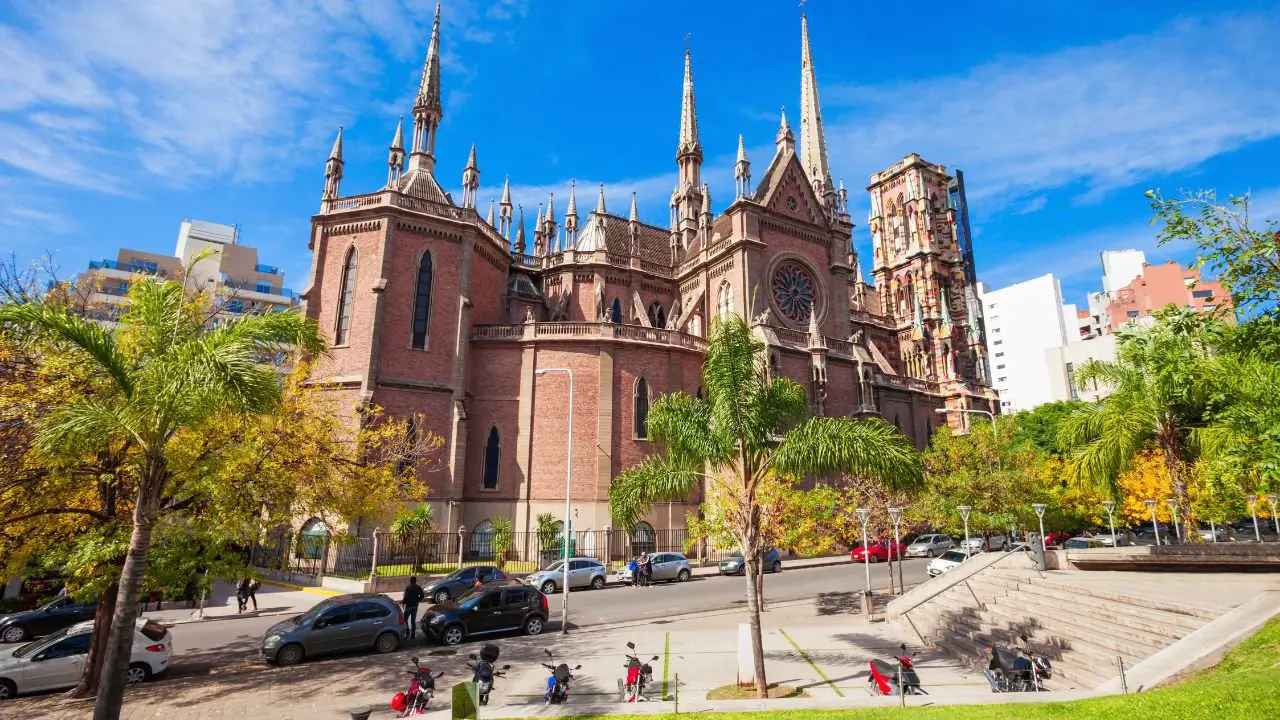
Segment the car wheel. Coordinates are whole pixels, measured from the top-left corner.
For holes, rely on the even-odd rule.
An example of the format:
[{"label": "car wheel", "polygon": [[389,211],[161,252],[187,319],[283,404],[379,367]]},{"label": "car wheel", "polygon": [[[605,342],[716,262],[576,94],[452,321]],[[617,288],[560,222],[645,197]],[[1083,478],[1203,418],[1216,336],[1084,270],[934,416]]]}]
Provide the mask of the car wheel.
[{"label": "car wheel", "polygon": [[527,618],[524,624],[523,630],[526,635],[538,635],[544,630],[544,620],[540,617],[535,615]]},{"label": "car wheel", "polygon": [[17,694],[15,685],[9,680],[0,678],[0,701],[14,698]]},{"label": "car wheel", "polygon": [[776,574],[782,572],[782,566],[780,561],[775,561],[772,567],[772,572]]},{"label": "car wheel", "polygon": [[28,638],[26,629],[21,625],[15,624],[6,628],[0,637],[6,643],[16,643],[25,641]]},{"label": "car wheel", "polygon": [[450,592],[446,589],[439,589],[433,596],[433,601],[437,604],[448,602],[450,598]]},{"label": "car wheel", "polygon": [[935,556],[935,551],[931,548],[926,551],[926,556],[929,558],[934,558]]},{"label": "car wheel", "polygon": [[540,589],[543,594],[553,594],[556,590],[556,586],[553,580],[547,580],[541,585]]},{"label": "car wheel", "polygon": [[869,555],[868,562],[873,564],[879,562],[878,554],[877,556],[875,553]]},{"label": "car wheel", "polygon": [[144,663],[133,663],[128,668],[126,675],[126,683],[130,685],[140,684],[150,679],[151,673],[149,666]]},{"label": "car wheel", "polygon": [[392,632],[384,632],[376,639],[374,647],[377,652],[384,654],[395,651],[400,646],[400,639],[396,633]]},{"label": "car wheel", "polygon": [[605,581],[604,577],[600,576],[594,576],[591,581],[590,586],[593,590],[597,590],[602,589],[605,585]]},{"label": "car wheel", "polygon": [[288,644],[278,650],[276,657],[276,663],[282,666],[290,666],[295,665],[302,661],[304,654],[302,647],[296,644]]},{"label": "car wheel", "polygon": [[681,569],[678,574],[676,578],[678,582],[687,582],[691,576],[691,572],[687,569]]},{"label": "car wheel", "polygon": [[459,625],[454,624],[447,627],[440,636],[443,643],[448,646],[457,646],[463,641],[465,634],[463,628]]},{"label": "car wheel", "polygon": [[741,576],[745,576],[746,575],[746,571],[745,562],[739,569],[737,573],[737,575]]}]

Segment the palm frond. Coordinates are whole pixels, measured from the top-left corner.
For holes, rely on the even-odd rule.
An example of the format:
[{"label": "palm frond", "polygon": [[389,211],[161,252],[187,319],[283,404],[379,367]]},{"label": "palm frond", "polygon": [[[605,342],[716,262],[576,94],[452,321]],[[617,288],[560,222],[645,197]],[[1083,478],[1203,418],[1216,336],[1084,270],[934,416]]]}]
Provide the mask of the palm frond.
[{"label": "palm frond", "polygon": [[907,437],[895,427],[879,419],[857,420],[847,418],[815,417],[789,431],[773,456],[772,469],[782,474],[798,477],[842,470],[858,476],[875,479],[896,490],[908,490],[920,487],[924,481],[921,455]]},{"label": "palm frond", "polygon": [[703,383],[711,410],[713,432],[721,437],[750,442],[755,429],[752,424],[752,404],[764,388],[765,373],[762,366],[763,344],[755,338],[749,326],[739,317],[732,315],[727,318],[714,320],[703,370]]},{"label": "palm frond", "polygon": [[133,394],[130,363],[117,344],[113,335],[102,326],[73,312],[66,306],[51,302],[12,303],[0,307],[0,325],[17,326],[43,337],[53,339],[70,345],[89,355],[116,384],[126,396]]},{"label": "palm frond", "polygon": [[654,503],[676,501],[689,496],[698,488],[702,480],[701,468],[677,465],[655,455],[651,455],[614,477],[610,490],[610,513],[617,527],[629,530],[641,521]]},{"label": "palm frond", "polygon": [[688,466],[721,461],[732,451],[732,447],[719,442],[720,438],[711,433],[711,408],[706,402],[679,392],[660,396],[653,403],[648,413],[647,428],[650,441],[677,465]]},{"label": "palm frond", "polygon": [[1113,395],[1104,401],[1084,406],[1065,418],[1061,432],[1063,444],[1075,449],[1070,453],[1067,468],[1069,481],[1078,486],[1097,488],[1114,496],[1119,475],[1127,469],[1153,432],[1149,404],[1141,402],[1128,402]]},{"label": "palm frond", "polygon": [[116,440],[141,440],[140,429],[134,415],[125,404],[90,397],[58,408],[40,422],[35,437],[36,449],[51,456],[66,452],[82,456],[86,451],[93,452]]}]

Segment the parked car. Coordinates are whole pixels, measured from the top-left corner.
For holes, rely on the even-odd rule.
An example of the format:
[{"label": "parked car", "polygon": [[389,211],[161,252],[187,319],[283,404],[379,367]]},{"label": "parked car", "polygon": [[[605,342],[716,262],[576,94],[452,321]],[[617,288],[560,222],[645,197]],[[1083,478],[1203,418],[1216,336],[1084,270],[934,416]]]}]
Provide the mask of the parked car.
[{"label": "parked car", "polygon": [[1069,550],[1078,549],[1087,549],[1108,547],[1111,545],[1109,536],[1105,542],[1098,537],[1094,537],[1078,536],[1070,539],[1064,543],[1064,548]]},{"label": "parked car", "polygon": [[[80,681],[89,646],[94,621],[85,621],[57,631],[46,637],[0,653],[0,702],[21,693],[44,691],[73,687]],[[168,629],[156,622],[146,618],[138,618],[126,679],[131,684],[143,682],[161,675],[167,671],[173,651],[173,641]]]},{"label": "parked car", "polygon": [[459,569],[442,578],[431,582],[423,586],[425,597],[436,603],[442,603],[465,594],[473,588],[477,582],[486,583],[498,580],[507,579],[507,575],[495,566],[473,566]]},{"label": "parked car", "polygon": [[0,617],[0,640],[6,643],[16,643],[44,636],[93,618],[96,610],[96,603],[78,603],[68,597],[62,597],[54,600],[38,608]]},{"label": "parked car", "polygon": [[[888,539],[880,539],[870,542],[867,546],[867,562],[875,563],[891,559],[900,559],[905,553],[905,546]],[[850,555],[851,561],[860,563],[864,561],[864,545],[858,544],[851,549]]]},{"label": "parked car", "polygon": [[1046,534],[1046,545],[1050,547],[1060,547],[1074,535],[1070,532],[1066,531],[1057,531],[1055,532],[1050,532]]},{"label": "parked car", "polygon": [[[735,550],[728,559],[719,562],[719,570],[721,575],[746,575],[746,563],[740,550]],[[782,569],[779,551],[775,548],[769,548],[763,555],[764,568],[766,572],[780,573]]]},{"label": "parked car", "polygon": [[[1092,531],[1092,537],[1098,540],[1105,546],[1112,547],[1112,536],[1109,529],[1105,530]],[[1115,547],[1121,547],[1128,546],[1132,543],[1130,538],[1122,529],[1117,528],[1115,535]]]},{"label": "parked car", "polygon": [[327,654],[371,649],[381,653],[394,652],[408,634],[403,611],[399,604],[383,594],[361,593],[337,596],[320,602],[305,613],[277,623],[266,630],[261,641],[261,652],[268,661],[281,665],[294,665],[306,658]]},{"label": "parked car", "polygon": [[942,534],[927,534],[919,537],[907,545],[906,552],[909,557],[934,557],[947,550],[952,549],[953,541],[949,536]]},{"label": "parked car", "polygon": [[548,599],[542,592],[519,581],[510,579],[492,582],[476,588],[456,601],[433,605],[424,612],[420,625],[426,634],[445,645],[454,646],[471,636],[513,631],[521,631],[528,635],[538,635],[544,630],[548,615]]},{"label": "parked car", "polygon": [[929,561],[926,568],[927,573],[931,578],[945,573],[955,568],[969,558],[972,555],[962,550],[947,550],[937,557]]},{"label": "parked car", "polygon": [[[967,541],[963,540],[960,542],[961,549],[966,549],[973,553],[984,552],[984,538],[980,535],[975,536],[970,536]],[[998,533],[992,533],[987,538],[990,552],[1004,549],[1007,543],[1006,537],[1002,534]]]},{"label": "parked car", "polygon": [[1213,527],[1206,526],[1199,528],[1199,534],[1203,542],[1224,541],[1229,539],[1228,528],[1220,525]]},{"label": "parked car", "polygon": [[[688,558],[680,553],[657,553],[650,556],[652,561],[653,569],[652,580],[657,581],[685,582],[691,578],[692,571]],[[625,566],[615,572],[613,580],[630,585],[633,581],[631,571]]]},{"label": "parked car", "polygon": [[[607,570],[601,562],[594,558],[570,558],[569,575],[569,584],[571,589],[584,588],[598,589],[603,588],[607,580]],[[563,588],[564,579],[563,566],[564,560],[553,563],[546,570],[541,570],[526,577],[524,582],[546,594],[551,594]]]}]

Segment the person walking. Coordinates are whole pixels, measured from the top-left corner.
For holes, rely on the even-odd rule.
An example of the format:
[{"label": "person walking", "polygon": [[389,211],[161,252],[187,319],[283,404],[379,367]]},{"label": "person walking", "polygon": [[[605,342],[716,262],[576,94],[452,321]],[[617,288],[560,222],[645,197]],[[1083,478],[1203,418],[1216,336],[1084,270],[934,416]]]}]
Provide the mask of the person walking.
[{"label": "person walking", "polygon": [[401,602],[403,606],[410,640],[416,638],[418,607],[426,595],[423,590],[418,584],[416,576],[411,576],[409,582],[404,591]]},{"label": "person walking", "polygon": [[249,595],[249,589],[252,581],[248,577],[244,577],[238,582],[236,594],[238,608],[237,613],[243,613],[247,610]]},{"label": "person walking", "polygon": [[633,557],[628,563],[628,568],[631,578],[631,587],[634,589],[640,586],[640,566],[637,558]]},{"label": "person walking", "polygon": [[254,612],[258,612],[258,607],[256,601],[256,593],[261,587],[260,581],[256,579],[251,579],[247,589],[247,600],[252,603]]},{"label": "person walking", "polygon": [[642,555],[641,568],[641,572],[643,580],[643,584],[646,588],[650,586],[652,575],[652,558],[646,553]]}]

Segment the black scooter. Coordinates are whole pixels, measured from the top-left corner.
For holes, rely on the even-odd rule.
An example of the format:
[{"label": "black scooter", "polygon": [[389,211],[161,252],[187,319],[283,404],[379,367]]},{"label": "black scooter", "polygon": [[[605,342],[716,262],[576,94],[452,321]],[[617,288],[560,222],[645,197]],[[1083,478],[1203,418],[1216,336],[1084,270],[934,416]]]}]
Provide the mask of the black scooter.
[{"label": "black scooter", "polygon": [[[545,697],[545,704],[563,704],[567,702],[569,696],[571,684],[574,678],[570,668],[565,663],[554,664],[554,657],[549,649],[543,649],[552,663],[542,663],[543,666],[552,672],[547,681],[548,687]],[[580,664],[571,669],[576,670],[582,669]]]},{"label": "black scooter", "polygon": [[466,666],[473,671],[473,681],[477,686],[478,700],[480,705],[487,705],[495,677],[505,677],[504,671],[510,669],[510,665],[505,665],[499,670],[495,670],[494,666],[500,654],[498,646],[491,644],[485,644],[481,649],[479,657],[474,653],[469,655],[471,661]]},{"label": "black scooter", "polygon": [[[649,701],[643,694],[645,686],[652,682],[652,666],[647,663],[642,663],[634,653],[635,649],[635,643],[628,642],[627,646],[631,652],[627,654],[627,661],[624,666],[627,672],[625,679],[619,679],[620,701],[625,702],[634,702]],[[654,655],[650,662],[655,662],[659,660],[659,656]]]}]

